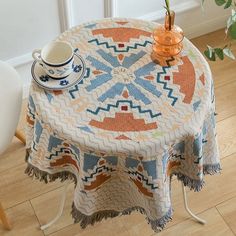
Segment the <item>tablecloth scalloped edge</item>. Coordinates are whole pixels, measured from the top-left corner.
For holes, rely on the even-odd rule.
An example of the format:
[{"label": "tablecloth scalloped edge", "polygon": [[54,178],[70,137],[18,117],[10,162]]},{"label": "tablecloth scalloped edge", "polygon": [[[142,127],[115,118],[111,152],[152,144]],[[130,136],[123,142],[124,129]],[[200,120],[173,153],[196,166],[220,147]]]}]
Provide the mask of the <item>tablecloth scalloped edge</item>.
[{"label": "tablecloth scalloped edge", "polygon": [[57,173],[51,174],[38,168],[34,166],[28,162],[30,149],[26,149],[26,153],[25,160],[27,164],[27,166],[25,170],[25,174],[26,174],[30,177],[37,179],[42,182],[42,181],[46,183],[52,182],[58,179],[62,182],[66,181],[67,180],[72,180],[77,186],[77,180],[76,176],[72,173],[68,171],[65,171]]},{"label": "tablecloth scalloped edge", "polygon": [[[194,191],[197,192],[201,191],[201,190],[204,186],[205,185],[205,181],[203,179],[201,180],[192,179],[184,174],[180,173],[173,173],[171,177],[176,176],[178,180],[182,182],[184,185],[185,186],[189,188],[189,189]],[[220,163],[215,163],[217,164],[207,164],[203,165],[203,174],[206,175],[212,175],[216,174],[221,173],[222,167],[221,169]]]},{"label": "tablecloth scalloped edge", "polygon": [[121,212],[113,210],[107,210],[96,212],[93,214],[89,216],[82,213],[77,209],[74,203],[72,205],[72,209],[71,213],[75,223],[80,223],[81,228],[85,228],[89,225],[93,225],[97,222],[99,222],[103,220],[103,219],[112,218],[119,216],[126,215],[130,215],[132,212],[137,211],[146,216],[146,221],[147,219],[148,224],[150,224],[153,231],[157,233],[163,230],[168,222],[172,220],[173,210],[172,208],[169,209],[165,215],[160,218],[156,220],[152,220],[148,218],[145,209],[142,208],[137,206],[135,207],[129,208]]}]

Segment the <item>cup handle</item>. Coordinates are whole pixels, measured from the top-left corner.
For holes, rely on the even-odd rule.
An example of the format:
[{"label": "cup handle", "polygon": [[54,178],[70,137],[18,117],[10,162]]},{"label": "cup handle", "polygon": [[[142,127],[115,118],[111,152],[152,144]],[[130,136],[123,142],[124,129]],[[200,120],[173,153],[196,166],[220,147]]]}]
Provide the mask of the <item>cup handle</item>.
[{"label": "cup handle", "polygon": [[41,49],[35,49],[32,53],[32,55],[33,59],[37,61],[42,67],[43,65],[42,60],[40,54],[41,56]]}]

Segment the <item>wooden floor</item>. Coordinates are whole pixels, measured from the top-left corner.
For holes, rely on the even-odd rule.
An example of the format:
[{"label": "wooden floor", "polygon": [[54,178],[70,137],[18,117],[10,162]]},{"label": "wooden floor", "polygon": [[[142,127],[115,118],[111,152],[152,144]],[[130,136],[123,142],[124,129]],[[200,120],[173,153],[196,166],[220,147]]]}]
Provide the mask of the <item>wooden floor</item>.
[{"label": "wooden floor", "polygon": [[[179,181],[173,180],[172,202],[175,210],[173,220],[164,231],[157,235],[163,236],[166,235],[185,236],[189,235],[194,236],[225,236],[236,235],[236,62],[227,59],[223,62],[210,63],[212,69],[215,82],[215,89],[217,105],[217,129],[223,170],[221,175],[213,176],[206,176],[206,186],[200,193],[188,192],[189,202],[192,210],[198,215],[208,221],[206,226],[194,222],[184,211],[180,185]],[[56,224],[43,232],[39,229],[39,225],[46,223],[55,215],[58,208],[60,194],[63,190],[63,185],[58,182],[46,185],[30,178],[24,174],[25,165],[24,160],[24,148],[22,144],[14,138],[12,143],[5,153],[0,158],[0,198],[13,225],[13,231],[4,231],[0,224],[0,236],[14,235],[19,236],[40,236],[44,235],[57,236],[74,236],[78,235],[85,236],[147,236],[156,235],[150,228],[141,214],[134,213],[130,216],[124,216],[101,222],[92,227],[81,230],[78,224],[74,225],[70,215],[73,185],[72,185],[67,197],[67,203],[62,217]],[[223,46],[224,35],[222,30],[205,36],[194,39],[193,42],[200,50],[204,49],[206,44],[214,46]],[[23,129],[24,118],[22,118],[20,124],[20,128]],[[236,55],[236,46],[234,50]],[[21,116],[24,117],[24,111]]]}]

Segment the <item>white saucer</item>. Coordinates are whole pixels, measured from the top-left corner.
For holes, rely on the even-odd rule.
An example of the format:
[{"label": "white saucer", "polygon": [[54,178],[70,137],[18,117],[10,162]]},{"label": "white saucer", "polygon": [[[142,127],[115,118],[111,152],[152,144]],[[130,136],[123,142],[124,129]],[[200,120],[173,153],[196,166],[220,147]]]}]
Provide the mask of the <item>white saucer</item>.
[{"label": "white saucer", "polygon": [[75,53],[74,54],[74,58],[73,71],[70,75],[65,78],[61,79],[53,79],[45,73],[45,72],[42,67],[42,66],[39,65],[37,61],[34,61],[32,66],[31,69],[32,76],[35,82],[41,87],[47,90],[62,90],[70,87],[78,83],[82,80],[85,73],[86,68],[85,63],[81,56]]}]

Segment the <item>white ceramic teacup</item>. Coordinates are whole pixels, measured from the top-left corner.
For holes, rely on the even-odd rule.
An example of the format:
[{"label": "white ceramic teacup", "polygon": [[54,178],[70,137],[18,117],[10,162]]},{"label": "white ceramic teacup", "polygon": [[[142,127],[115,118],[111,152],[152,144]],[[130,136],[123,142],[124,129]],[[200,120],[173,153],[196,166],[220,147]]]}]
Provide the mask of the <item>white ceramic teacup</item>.
[{"label": "white ceramic teacup", "polygon": [[74,54],[73,49],[69,43],[63,42],[51,42],[45,46],[41,49],[37,49],[33,51],[32,56],[43,68],[46,73],[51,77],[54,79],[61,79],[66,77],[70,75],[73,70]]}]

